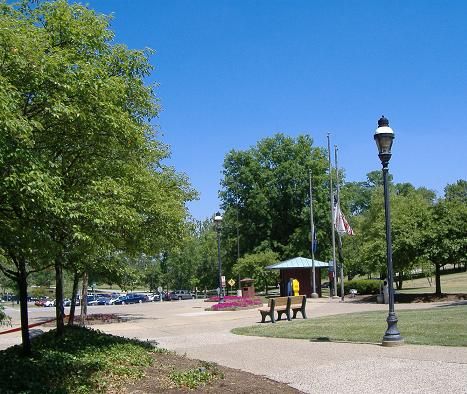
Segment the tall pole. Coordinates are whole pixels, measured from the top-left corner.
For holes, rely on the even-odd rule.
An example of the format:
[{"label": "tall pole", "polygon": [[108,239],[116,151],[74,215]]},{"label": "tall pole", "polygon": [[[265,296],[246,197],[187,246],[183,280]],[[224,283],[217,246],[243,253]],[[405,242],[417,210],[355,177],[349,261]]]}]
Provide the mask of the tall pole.
[{"label": "tall pole", "polygon": [[330,133],[327,134],[328,150],[329,172],[329,183],[330,183],[329,187],[330,193],[331,223],[332,245],[333,267],[334,272],[333,275],[333,294],[329,294],[334,298],[338,298],[337,293],[336,267],[335,239],[334,220],[334,203],[333,198],[332,175],[332,170],[330,137]]},{"label": "tall pole", "polygon": [[218,279],[219,287],[219,302],[223,302],[222,280],[222,266],[221,259],[220,240],[220,227],[218,224],[216,229],[217,231],[218,255],[218,267],[219,275]]},{"label": "tall pole", "polygon": [[314,223],[313,212],[313,208],[312,199],[313,201],[312,192],[312,172],[310,168],[309,174],[309,178],[310,200],[310,215],[311,237],[311,245],[312,267],[312,292],[311,297],[314,298],[318,298],[318,294],[316,292],[316,286],[315,269],[314,246],[314,236],[315,232]]},{"label": "tall pole", "polygon": [[222,283],[222,266],[221,259],[220,238],[221,227],[222,217],[221,215],[218,211],[215,215],[214,220],[216,228],[217,235],[218,257],[218,271],[219,297],[219,301],[220,303],[224,302],[224,299]]},{"label": "tall pole", "polygon": [[[237,213],[236,211],[237,217],[237,263],[238,263],[240,256],[240,250],[239,231],[239,205],[238,196],[237,199]],[[240,272],[238,275],[238,290],[241,290],[240,283]]]},{"label": "tall pole", "polygon": [[[340,260],[340,279],[341,297],[341,301],[344,302],[344,285],[343,264],[343,260],[342,255],[343,257],[342,248],[342,241],[341,234],[339,233],[337,234],[338,240],[338,244]],[[336,179],[336,188],[337,200],[340,205],[340,191],[339,178],[338,155],[338,149],[337,145],[334,146],[335,150],[335,157]]]},{"label": "tall pole", "polygon": [[387,319],[388,327],[383,338],[382,344],[385,346],[393,346],[403,343],[403,339],[398,329],[397,325],[398,319],[395,313],[394,304],[393,272],[392,251],[392,245],[390,221],[390,209],[388,185],[388,161],[384,161],[382,162],[384,197],[385,221],[387,256],[387,273],[389,296],[389,311]]},{"label": "tall pole", "polygon": [[389,161],[392,155],[391,149],[395,135],[392,129],[390,128],[388,119],[383,116],[378,121],[378,127],[375,132],[374,138],[378,148],[380,160],[382,164],[384,196],[385,224],[387,256],[386,254],[387,266],[387,276],[389,296],[389,311],[387,319],[388,326],[382,341],[382,346],[394,346],[403,344],[404,340],[397,327],[398,320],[394,308],[393,270],[392,253],[392,246],[390,220],[390,206],[388,186],[388,167]]}]

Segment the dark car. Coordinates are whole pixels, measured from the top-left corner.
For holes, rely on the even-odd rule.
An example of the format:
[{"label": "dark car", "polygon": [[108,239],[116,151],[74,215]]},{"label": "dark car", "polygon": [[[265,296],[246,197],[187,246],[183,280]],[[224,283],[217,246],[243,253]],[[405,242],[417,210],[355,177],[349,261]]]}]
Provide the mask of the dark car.
[{"label": "dark car", "polygon": [[88,299],[88,305],[107,305],[110,299],[111,298],[105,297],[97,297],[99,298],[89,301]]},{"label": "dark car", "polygon": [[134,293],[130,293],[113,303],[116,305],[122,305],[129,304],[146,302],[148,301],[148,297],[147,296],[143,294]]}]

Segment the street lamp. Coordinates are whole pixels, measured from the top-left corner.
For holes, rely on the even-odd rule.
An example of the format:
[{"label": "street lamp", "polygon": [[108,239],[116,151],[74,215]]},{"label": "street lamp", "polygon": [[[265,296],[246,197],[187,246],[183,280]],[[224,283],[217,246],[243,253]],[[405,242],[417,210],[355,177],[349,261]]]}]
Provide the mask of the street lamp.
[{"label": "street lamp", "polygon": [[390,221],[390,208],[388,190],[388,166],[391,155],[391,149],[394,138],[394,131],[389,127],[389,120],[383,116],[378,120],[378,127],[375,132],[374,136],[379,152],[379,157],[382,164],[384,195],[385,221],[386,235],[387,259],[387,276],[389,295],[389,311],[387,319],[388,326],[382,341],[382,346],[395,346],[403,344],[404,340],[397,327],[398,320],[394,310],[393,268],[392,259],[392,247]]},{"label": "street lamp", "polygon": [[222,288],[222,268],[221,257],[220,242],[220,238],[221,224],[223,219],[220,213],[221,212],[217,212],[214,217],[214,221],[216,228],[217,233],[218,255],[218,273],[219,303],[225,302],[224,301],[224,300]]}]

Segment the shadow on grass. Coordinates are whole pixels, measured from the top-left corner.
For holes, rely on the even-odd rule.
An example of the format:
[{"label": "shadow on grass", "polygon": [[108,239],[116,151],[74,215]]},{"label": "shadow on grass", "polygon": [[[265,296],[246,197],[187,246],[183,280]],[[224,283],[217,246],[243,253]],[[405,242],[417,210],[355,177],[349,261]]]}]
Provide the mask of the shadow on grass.
[{"label": "shadow on grass", "polygon": [[102,354],[110,354],[113,348],[129,343],[148,349],[152,348],[150,344],[113,336],[89,329],[77,327],[65,327],[65,335],[61,338],[56,337],[56,331],[52,330],[31,340],[33,352],[31,358],[23,357],[20,346],[14,346],[0,352],[0,393],[16,393],[20,392],[35,393],[61,393],[80,392],[84,393],[99,392],[99,383],[96,379],[96,374],[106,368],[105,358]]}]

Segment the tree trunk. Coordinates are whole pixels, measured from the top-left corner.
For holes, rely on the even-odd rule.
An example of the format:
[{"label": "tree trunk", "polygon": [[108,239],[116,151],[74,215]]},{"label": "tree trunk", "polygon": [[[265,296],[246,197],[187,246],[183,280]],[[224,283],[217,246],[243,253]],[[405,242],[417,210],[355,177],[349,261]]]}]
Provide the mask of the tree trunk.
[{"label": "tree trunk", "polygon": [[442,294],[441,289],[441,284],[440,275],[441,277],[440,268],[441,268],[440,264],[435,263],[435,293],[436,295],[440,295]]},{"label": "tree trunk", "polygon": [[88,279],[88,274],[84,272],[83,277],[83,281],[81,299],[81,307],[80,324],[79,322],[80,327],[84,327],[85,325],[87,314],[87,299]]},{"label": "tree trunk", "polygon": [[28,318],[27,291],[27,281],[26,264],[24,260],[20,260],[19,263],[19,274],[17,278],[18,285],[19,289],[20,305],[21,333],[22,333],[22,351],[25,356],[31,356],[31,344],[29,335]]},{"label": "tree trunk", "polygon": [[396,288],[399,290],[401,290],[403,285],[403,272],[399,272],[397,277],[396,284]]},{"label": "tree trunk", "polygon": [[71,302],[69,315],[68,326],[73,326],[76,306],[76,295],[78,290],[79,278],[79,274],[80,273],[76,272],[74,273],[73,286],[71,298]]},{"label": "tree trunk", "polygon": [[56,335],[59,336],[63,336],[64,332],[64,311],[63,288],[63,271],[62,266],[63,268],[62,262],[60,257],[56,257],[55,263],[56,295],[56,326],[57,330]]}]

